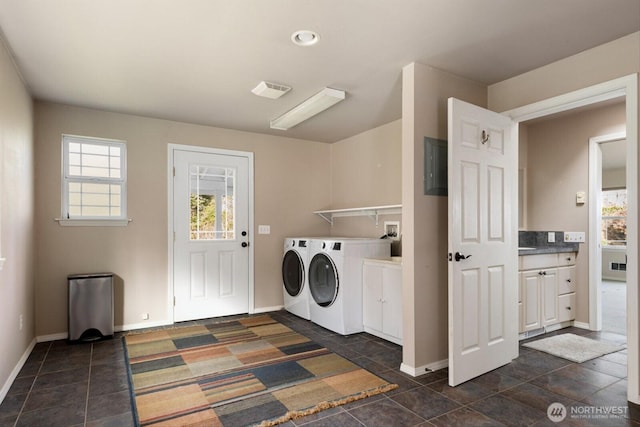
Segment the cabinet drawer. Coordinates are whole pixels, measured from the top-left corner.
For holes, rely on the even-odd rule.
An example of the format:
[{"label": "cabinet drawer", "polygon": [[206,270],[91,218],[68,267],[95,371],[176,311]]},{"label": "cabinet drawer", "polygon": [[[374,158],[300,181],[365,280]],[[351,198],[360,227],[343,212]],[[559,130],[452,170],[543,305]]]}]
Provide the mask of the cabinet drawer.
[{"label": "cabinet drawer", "polygon": [[557,265],[560,266],[564,266],[575,265],[576,261],[576,253],[571,252],[573,253],[559,253],[557,254],[558,258]]},{"label": "cabinet drawer", "polygon": [[574,265],[569,267],[560,267],[557,269],[558,273],[558,295],[561,295],[574,292],[576,291],[576,268]]},{"label": "cabinet drawer", "polygon": [[558,301],[559,309],[558,319],[560,322],[567,321],[575,319],[575,315],[576,293],[569,293],[558,297]]},{"label": "cabinet drawer", "polygon": [[520,257],[520,269],[522,270],[537,269],[551,267],[556,267],[558,264],[558,253],[550,254],[529,255]]}]

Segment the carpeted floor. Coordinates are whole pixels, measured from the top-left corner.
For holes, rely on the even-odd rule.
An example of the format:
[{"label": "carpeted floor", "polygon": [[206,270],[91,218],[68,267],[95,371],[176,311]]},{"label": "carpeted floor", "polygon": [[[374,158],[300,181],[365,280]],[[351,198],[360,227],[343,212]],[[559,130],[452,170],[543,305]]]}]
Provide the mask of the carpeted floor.
[{"label": "carpeted floor", "polygon": [[129,335],[125,337],[129,368],[138,422],[141,426],[190,425],[225,426],[270,425],[387,391],[397,387],[339,356],[265,315],[216,324],[191,326]]}]

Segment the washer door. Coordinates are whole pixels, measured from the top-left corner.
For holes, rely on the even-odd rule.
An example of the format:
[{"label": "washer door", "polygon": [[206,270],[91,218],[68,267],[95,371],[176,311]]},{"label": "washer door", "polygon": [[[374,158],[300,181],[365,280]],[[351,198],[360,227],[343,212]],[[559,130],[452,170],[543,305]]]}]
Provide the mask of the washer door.
[{"label": "washer door", "polygon": [[323,307],[327,307],[333,304],[338,295],[339,285],[339,277],[334,263],[330,257],[322,253],[318,253],[312,259],[309,265],[309,290],[313,298],[317,304]]},{"label": "washer door", "polygon": [[288,250],[283,257],[282,270],[282,275],[284,287],[286,291],[290,296],[295,297],[301,293],[304,285],[304,276],[305,274],[303,261],[298,253],[294,250]]}]

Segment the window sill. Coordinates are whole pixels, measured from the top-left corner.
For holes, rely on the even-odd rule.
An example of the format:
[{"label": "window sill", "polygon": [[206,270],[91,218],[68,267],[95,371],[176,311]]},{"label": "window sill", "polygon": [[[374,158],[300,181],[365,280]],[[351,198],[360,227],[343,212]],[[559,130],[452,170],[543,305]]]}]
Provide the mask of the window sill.
[{"label": "window sill", "polygon": [[114,219],[110,220],[104,219],[103,220],[97,219],[67,219],[55,218],[54,220],[58,222],[60,226],[82,226],[101,227],[118,226],[122,227],[127,226],[133,219]]},{"label": "window sill", "polygon": [[627,247],[626,246],[618,245],[610,245],[606,246],[604,244],[601,248],[602,250],[618,252],[625,252],[627,251]]}]

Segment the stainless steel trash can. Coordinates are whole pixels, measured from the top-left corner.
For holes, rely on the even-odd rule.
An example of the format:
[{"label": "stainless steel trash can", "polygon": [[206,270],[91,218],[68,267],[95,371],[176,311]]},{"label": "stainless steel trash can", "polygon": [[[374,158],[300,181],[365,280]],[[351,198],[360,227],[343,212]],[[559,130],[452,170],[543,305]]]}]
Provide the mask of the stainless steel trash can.
[{"label": "stainless steel trash can", "polygon": [[98,273],[96,274],[77,274],[68,276],[68,325],[70,341],[90,341],[113,336],[114,322],[113,295],[113,273]]}]

